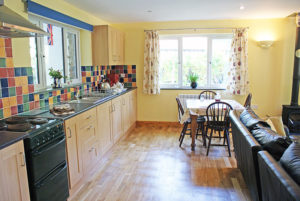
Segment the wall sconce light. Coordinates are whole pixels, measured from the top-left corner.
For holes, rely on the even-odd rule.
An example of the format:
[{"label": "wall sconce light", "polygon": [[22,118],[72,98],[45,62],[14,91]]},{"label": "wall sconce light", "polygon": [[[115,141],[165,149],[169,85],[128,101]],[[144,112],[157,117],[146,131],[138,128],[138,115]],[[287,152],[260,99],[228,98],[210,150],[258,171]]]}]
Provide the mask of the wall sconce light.
[{"label": "wall sconce light", "polygon": [[258,45],[263,48],[267,48],[271,47],[274,42],[275,41],[269,40],[261,40],[263,41],[258,41]]}]

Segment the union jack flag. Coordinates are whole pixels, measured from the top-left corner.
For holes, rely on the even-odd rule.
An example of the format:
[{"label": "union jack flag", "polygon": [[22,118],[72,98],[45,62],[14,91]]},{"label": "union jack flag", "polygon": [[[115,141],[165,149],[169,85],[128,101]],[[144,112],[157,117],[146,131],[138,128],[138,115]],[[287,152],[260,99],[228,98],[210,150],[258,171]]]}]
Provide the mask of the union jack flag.
[{"label": "union jack flag", "polygon": [[50,36],[48,36],[48,44],[49,46],[53,45],[53,25],[49,24],[47,24],[47,33],[50,33]]}]

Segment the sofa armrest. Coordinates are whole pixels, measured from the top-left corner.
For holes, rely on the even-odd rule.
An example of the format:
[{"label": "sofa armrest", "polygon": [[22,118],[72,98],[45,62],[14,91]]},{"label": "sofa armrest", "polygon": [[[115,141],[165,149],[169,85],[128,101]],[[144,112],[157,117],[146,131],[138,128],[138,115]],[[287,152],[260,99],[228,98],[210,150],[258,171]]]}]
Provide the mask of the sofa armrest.
[{"label": "sofa armrest", "polygon": [[258,161],[259,167],[260,177],[262,192],[262,201],[280,201],[284,200],[293,201],[300,201],[300,188],[297,183],[293,180],[281,166],[268,152],[264,151],[260,151],[258,154]]}]

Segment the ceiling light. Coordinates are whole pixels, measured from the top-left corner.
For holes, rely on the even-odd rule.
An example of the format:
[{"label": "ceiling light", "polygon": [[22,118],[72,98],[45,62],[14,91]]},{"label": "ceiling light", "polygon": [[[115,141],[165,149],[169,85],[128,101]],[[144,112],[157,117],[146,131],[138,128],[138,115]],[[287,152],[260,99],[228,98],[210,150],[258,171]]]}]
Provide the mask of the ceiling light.
[{"label": "ceiling light", "polygon": [[240,8],[240,10],[244,10],[245,9],[244,5],[241,5]]}]

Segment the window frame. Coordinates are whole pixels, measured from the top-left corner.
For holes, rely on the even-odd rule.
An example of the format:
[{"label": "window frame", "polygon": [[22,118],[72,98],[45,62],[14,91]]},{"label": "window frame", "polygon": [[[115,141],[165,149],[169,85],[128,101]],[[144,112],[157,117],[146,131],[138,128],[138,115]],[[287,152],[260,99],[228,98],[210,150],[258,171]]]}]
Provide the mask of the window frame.
[{"label": "window frame", "polygon": [[183,38],[186,37],[207,37],[207,82],[205,86],[201,86],[196,88],[197,89],[211,89],[222,90],[226,88],[222,87],[221,87],[217,85],[212,85],[211,76],[211,72],[212,64],[211,66],[212,54],[212,43],[213,39],[232,39],[234,34],[230,33],[214,33],[212,34],[180,34],[164,35],[160,35],[160,40],[175,40],[175,38],[178,42],[178,84],[161,84],[160,82],[160,88],[163,89],[190,89],[190,87],[185,86],[184,87],[182,82],[183,56]]},{"label": "window frame", "polygon": [[[68,70],[67,59],[67,44],[66,37],[68,32],[76,35],[76,54],[77,66],[78,78],[76,79],[72,79],[72,84],[79,84],[82,82],[81,69],[80,46],[80,30],[76,27],[75,27],[46,18],[39,16],[31,14],[29,16],[29,20],[34,23],[41,28],[43,28],[43,23],[50,24],[57,26],[62,28],[63,38],[63,53],[64,75],[67,75]],[[44,38],[42,37],[37,37],[36,40],[36,45],[38,70],[39,82],[38,84],[35,84],[35,90],[38,90],[50,88],[52,86],[48,86],[46,78],[47,76],[45,60],[44,49],[44,41],[43,43]],[[66,84],[66,80],[64,77],[62,83]]]}]

